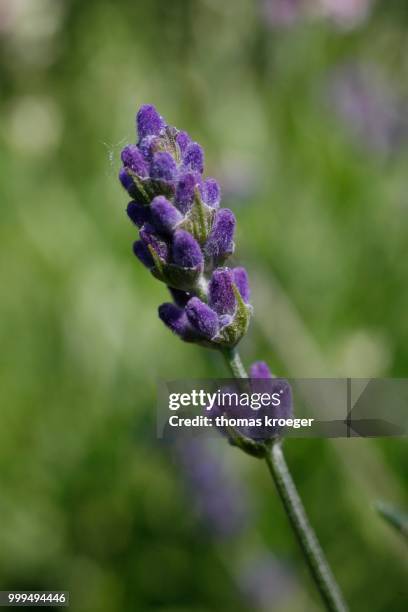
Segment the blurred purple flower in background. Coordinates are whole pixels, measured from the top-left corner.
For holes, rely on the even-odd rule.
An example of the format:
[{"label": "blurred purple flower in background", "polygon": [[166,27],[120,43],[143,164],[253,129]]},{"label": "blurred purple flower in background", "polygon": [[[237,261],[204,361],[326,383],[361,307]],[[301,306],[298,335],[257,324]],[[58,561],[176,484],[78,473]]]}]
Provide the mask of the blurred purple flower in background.
[{"label": "blurred purple flower in background", "polygon": [[262,610],[273,610],[272,606],[276,606],[281,603],[287,596],[293,595],[297,587],[293,574],[288,566],[268,552],[265,552],[251,557],[241,570],[240,575],[241,587],[243,592],[255,608]]},{"label": "blurred purple flower in background", "polygon": [[333,72],[329,79],[328,86],[328,98],[330,107],[354,138],[362,145],[381,154],[389,154],[398,150],[406,144],[408,133],[408,119],[405,102],[394,87],[385,77],[378,68],[372,65],[356,64],[349,64],[340,67]]},{"label": "blurred purple flower in background", "polygon": [[342,28],[351,29],[360,25],[368,18],[373,2],[372,0],[318,0],[317,5],[318,3],[322,16],[325,16],[336,25]]},{"label": "blurred purple flower in background", "polygon": [[[263,610],[282,602],[285,598],[296,593],[298,585],[291,569],[283,562],[264,550],[258,542],[251,544],[249,554],[245,539],[251,536],[255,510],[251,502],[251,496],[242,479],[237,478],[231,466],[227,465],[220,452],[214,452],[213,442],[203,437],[184,437],[173,441],[171,446],[177,465],[181,470],[181,476],[197,516],[215,542],[219,543],[234,539],[235,555],[228,563],[228,568],[232,573],[237,586],[250,607],[255,610]],[[239,549],[240,537],[243,543],[241,553]]]},{"label": "blurred purple flower in background", "polygon": [[261,0],[261,13],[267,24],[272,28],[287,28],[294,25],[299,22],[303,22],[312,21],[316,19],[326,19],[335,26],[341,29],[351,29],[360,25],[366,20],[369,15],[373,0]]},{"label": "blurred purple flower in background", "polygon": [[202,437],[185,437],[174,441],[174,449],[177,462],[182,468],[182,476],[189,493],[192,497],[197,514],[210,533],[217,538],[232,538],[249,527],[252,521],[252,509],[250,505],[248,493],[242,481],[235,478],[232,473],[228,473],[225,465],[219,453],[212,452],[209,440]]},{"label": "blurred purple flower in background", "polygon": [[261,0],[261,9],[262,15],[270,27],[287,27],[292,25],[298,21],[301,18],[304,11],[305,4],[305,0]]}]

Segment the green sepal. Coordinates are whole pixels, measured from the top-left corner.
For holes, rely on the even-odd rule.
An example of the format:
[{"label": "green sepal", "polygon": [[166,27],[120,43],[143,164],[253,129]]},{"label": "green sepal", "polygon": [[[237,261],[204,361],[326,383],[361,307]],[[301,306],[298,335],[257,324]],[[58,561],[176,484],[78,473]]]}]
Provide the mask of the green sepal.
[{"label": "green sepal", "polygon": [[179,227],[189,232],[197,241],[200,245],[204,245],[212,228],[215,214],[215,209],[208,206],[203,202],[198,188],[196,186],[193,204],[186,216],[186,219],[181,223]]},{"label": "green sepal", "polygon": [[232,322],[221,330],[219,343],[227,347],[234,347],[246,333],[248,329],[251,314],[252,310],[251,306],[245,303],[235,283],[233,283],[232,286],[236,301],[236,310]]},{"label": "green sepal", "polygon": [[[151,272],[155,278],[163,282],[171,288],[178,289],[185,291],[192,291],[195,287],[200,277],[202,271],[201,267],[191,268],[183,268],[174,264],[169,264],[160,259],[156,252],[154,257],[153,252],[152,255],[155,265]],[[155,250],[152,248],[151,252]]]},{"label": "green sepal", "polygon": [[236,428],[231,426],[227,426],[226,429],[228,436],[229,441],[231,445],[239,448],[248,454],[254,457],[260,458],[264,458],[266,454],[267,448],[265,444],[260,442],[257,442],[239,432]]},{"label": "green sepal", "polygon": [[150,179],[146,180],[141,179],[138,175],[128,168],[126,170],[127,174],[131,177],[136,188],[140,196],[140,201],[146,205],[149,204],[154,194],[153,194],[150,183]]},{"label": "green sepal", "polygon": [[161,195],[165,196],[167,199],[171,199],[174,195],[174,186],[166,181],[155,180],[151,179],[150,184],[150,188],[152,196],[151,200],[156,196]]},{"label": "green sepal", "polygon": [[[151,255],[154,262],[154,269],[153,267],[152,272],[153,274],[153,270],[157,271],[157,274],[161,276],[163,273],[163,267],[165,263],[159,256],[155,250],[152,246],[153,245],[148,244],[147,247]],[[154,275],[161,280],[161,278],[155,274]]]}]

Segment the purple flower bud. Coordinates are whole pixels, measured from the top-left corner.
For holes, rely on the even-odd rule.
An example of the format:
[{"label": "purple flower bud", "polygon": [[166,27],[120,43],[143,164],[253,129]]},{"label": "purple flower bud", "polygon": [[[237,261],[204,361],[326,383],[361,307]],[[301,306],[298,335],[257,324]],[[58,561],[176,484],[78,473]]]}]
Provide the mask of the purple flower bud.
[{"label": "purple flower bud", "polygon": [[233,314],[236,306],[236,299],[233,291],[232,272],[227,268],[218,268],[213,272],[209,286],[209,301],[210,307],[216,311],[219,315],[228,314]]},{"label": "purple flower bud", "polygon": [[151,162],[153,155],[153,153],[157,150],[160,145],[160,137],[150,135],[142,139],[137,145],[143,157],[147,162]]},{"label": "purple flower bud", "polygon": [[156,136],[147,136],[137,144],[138,148],[142,155],[144,160],[149,164],[152,160],[154,149],[154,143],[160,139]]},{"label": "purple flower bud", "polygon": [[121,183],[124,188],[132,197],[135,192],[136,194],[136,189],[132,178],[127,172],[125,168],[121,167],[119,174],[119,179]]},{"label": "purple flower bud", "polygon": [[171,294],[176,305],[183,308],[191,298],[192,297],[190,293],[185,291],[168,287],[170,294]]},{"label": "purple flower bud", "polygon": [[[284,379],[274,378],[269,368],[265,362],[260,361],[252,364],[250,371],[250,384],[252,393],[267,393],[271,396],[276,393],[279,398],[279,404],[271,406],[264,406],[259,410],[258,415],[262,420],[264,416],[272,416],[278,419],[291,417],[293,413],[292,391],[289,383]],[[249,428],[247,435],[254,439],[270,439],[280,434],[281,428],[278,426],[266,425],[261,428]]]},{"label": "purple flower bud", "polygon": [[154,106],[150,105],[143,105],[139,110],[136,117],[137,127],[139,138],[141,140],[149,135],[158,135],[162,129],[165,125],[164,121],[160,115],[159,115]]},{"label": "purple flower bud", "polygon": [[182,175],[179,180],[177,185],[175,197],[175,203],[179,210],[184,214],[191,208],[194,198],[195,186],[197,182],[197,177],[192,173],[189,172]]},{"label": "purple flower bud", "polygon": [[221,209],[217,211],[213,226],[205,246],[205,253],[211,257],[220,257],[232,253],[233,249],[233,237],[236,223],[234,214],[228,209]]},{"label": "purple flower bud", "polygon": [[267,364],[262,361],[257,361],[252,364],[250,368],[250,379],[268,379],[272,378],[272,375]]},{"label": "purple flower bud", "polygon": [[202,174],[204,169],[204,155],[203,151],[201,147],[198,143],[193,142],[188,145],[183,157],[183,163],[184,167]]},{"label": "purple flower bud", "polygon": [[[273,377],[266,363],[262,361],[259,361],[252,364],[250,368],[250,372],[251,388],[252,392],[261,393],[271,393],[271,385],[275,384],[277,379],[273,379]],[[274,381],[272,384],[272,380]]]},{"label": "purple flower bud", "polygon": [[156,228],[164,233],[171,232],[174,228],[183,218],[183,217],[176,207],[163,196],[158,196],[153,199],[151,206],[151,215],[152,221]]},{"label": "purple flower bud", "polygon": [[158,152],[153,155],[153,159],[151,163],[150,170],[150,177],[155,180],[165,181],[170,183],[174,181],[176,176],[177,170],[176,162],[169,152]]},{"label": "purple flower bud", "polygon": [[150,212],[149,207],[135,201],[131,201],[128,205],[126,211],[131,221],[140,228],[142,227],[144,223],[148,222],[150,219]]},{"label": "purple flower bud", "polygon": [[155,251],[159,256],[163,260],[167,261],[168,257],[168,248],[167,244],[156,235],[154,228],[147,223],[145,223],[140,231],[140,237],[146,246],[150,245]]},{"label": "purple flower bud", "polygon": [[278,412],[278,418],[288,418],[293,415],[293,405],[292,390],[290,384],[286,380],[282,379],[273,379],[278,381],[275,386],[275,390],[279,391],[281,396],[281,403]]},{"label": "purple flower bud", "polygon": [[191,234],[183,230],[177,230],[174,235],[173,246],[173,260],[176,265],[186,268],[195,268],[203,265],[203,255],[198,243]]},{"label": "purple flower bud", "polygon": [[245,268],[241,267],[237,267],[232,269],[233,279],[241,295],[244,302],[247,303],[249,302],[250,294],[249,279]]},{"label": "purple flower bud", "polygon": [[150,252],[146,244],[140,240],[133,243],[133,251],[136,256],[141,262],[144,265],[149,269],[154,267],[154,262]]},{"label": "purple flower bud", "polygon": [[215,179],[211,178],[207,178],[204,182],[200,187],[200,191],[203,201],[209,206],[214,208],[218,208],[220,201],[221,197],[221,193],[220,188],[218,183]]},{"label": "purple flower bud", "polygon": [[171,303],[163,303],[158,310],[159,317],[164,323],[168,327],[176,334],[180,336],[183,339],[188,339],[191,334],[191,329],[187,319],[187,317],[183,309]]},{"label": "purple flower bud", "polygon": [[[255,440],[266,440],[274,438],[281,433],[282,427],[265,422],[265,416],[272,417],[277,419],[288,418],[292,417],[293,411],[292,394],[290,385],[286,380],[271,377],[266,364],[260,363],[259,369],[255,363],[255,373],[259,374],[259,378],[251,378],[250,382],[251,392],[259,394],[267,393],[271,396],[276,395],[279,399],[279,404],[276,405],[262,406],[256,414],[265,424],[261,427],[255,426],[249,426],[244,433],[249,437]],[[254,373],[251,367],[251,376]],[[265,376],[269,373],[269,377]]]},{"label": "purple flower bud", "polygon": [[136,145],[128,145],[122,150],[121,155],[121,159],[125,167],[130,169],[136,174],[141,177],[147,177],[148,173],[147,167],[145,162],[141,153]]},{"label": "purple flower bud", "polygon": [[176,141],[179,146],[180,150],[182,154],[184,153],[188,145],[190,144],[191,140],[187,132],[183,131],[179,131],[176,137]]},{"label": "purple flower bud", "polygon": [[210,339],[214,337],[217,333],[219,328],[217,313],[206,304],[196,297],[194,297],[189,300],[185,310],[189,321],[194,328],[204,337]]}]

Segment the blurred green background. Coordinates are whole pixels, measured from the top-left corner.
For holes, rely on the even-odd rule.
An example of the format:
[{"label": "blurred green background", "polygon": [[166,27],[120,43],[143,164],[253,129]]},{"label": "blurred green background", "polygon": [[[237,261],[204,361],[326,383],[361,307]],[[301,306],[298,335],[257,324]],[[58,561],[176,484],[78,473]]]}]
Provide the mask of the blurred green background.
[{"label": "blurred green background", "polygon": [[[59,589],[71,591],[71,608],[74,612],[269,610],[294,612],[321,608],[264,465],[221,443],[206,451],[221,464],[213,470],[235,497],[222,516],[241,510],[247,517],[231,535],[214,531],[183,462],[155,439],[156,380],[228,375],[218,355],[178,342],[157,319],[157,306],[168,298],[165,291],[131,255],[135,231],[123,213],[128,200],[117,179],[120,148],[135,140],[134,116],[141,103],[153,103],[170,123],[187,130],[206,148],[206,172],[221,181],[225,205],[232,207],[238,219],[236,260],[250,269],[255,317],[241,348],[244,360],[266,359],[276,374],[290,376],[406,376],[408,368],[408,110],[408,12],[404,3],[225,0],[120,0],[0,0],[0,251],[1,257],[0,585],[0,589]],[[352,611],[395,612],[407,609],[407,544],[375,515],[372,504],[378,497],[407,508],[407,446],[404,440],[289,440],[286,446],[287,458],[314,525]]]}]

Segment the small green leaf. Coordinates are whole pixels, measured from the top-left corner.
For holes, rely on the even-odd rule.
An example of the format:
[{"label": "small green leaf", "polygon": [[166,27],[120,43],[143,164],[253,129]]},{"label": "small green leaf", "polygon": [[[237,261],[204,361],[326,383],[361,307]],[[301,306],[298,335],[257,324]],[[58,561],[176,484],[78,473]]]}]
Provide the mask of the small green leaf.
[{"label": "small green leaf", "polygon": [[374,507],[383,519],[404,536],[408,539],[408,514],[396,508],[392,505],[386,502],[382,501],[378,501],[374,503]]}]

